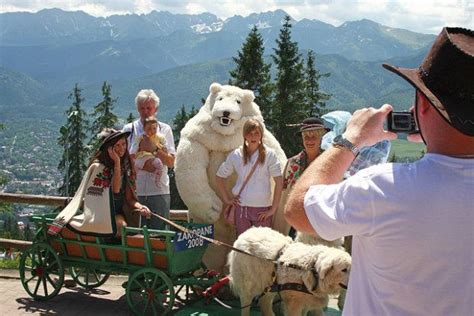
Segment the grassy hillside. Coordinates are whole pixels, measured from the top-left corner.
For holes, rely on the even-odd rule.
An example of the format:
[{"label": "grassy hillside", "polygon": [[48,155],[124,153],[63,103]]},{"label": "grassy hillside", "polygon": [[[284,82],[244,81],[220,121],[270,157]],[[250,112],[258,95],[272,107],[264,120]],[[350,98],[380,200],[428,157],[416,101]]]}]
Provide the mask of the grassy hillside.
[{"label": "grassy hillside", "polygon": [[[412,89],[408,84],[391,73],[383,69],[380,62],[365,62],[351,61],[336,55],[317,55],[316,66],[321,73],[330,73],[330,77],[321,79],[320,85],[322,90],[333,95],[328,104],[328,110],[346,110],[351,112],[359,108],[367,106],[379,106],[384,103],[389,103],[399,110],[409,108],[413,97]],[[201,107],[201,98],[206,98],[209,92],[209,87],[212,82],[227,83],[230,78],[229,71],[235,67],[233,61],[228,59],[183,66],[166,70],[156,74],[134,79],[108,81],[112,86],[112,95],[117,98],[116,112],[121,116],[125,116],[130,112],[134,112],[134,97],[139,90],[145,88],[151,88],[155,90],[161,99],[160,118],[169,122],[183,104],[188,108],[192,106]],[[83,87],[84,104],[86,108],[91,108],[101,100],[100,90],[101,82]],[[68,92],[64,92],[44,100],[45,104],[66,109],[66,105],[71,104],[67,98]]]},{"label": "grassy hillside", "polygon": [[390,155],[390,157],[396,156],[397,161],[411,161],[421,157],[426,151],[426,146],[422,143],[413,143],[406,140],[400,139],[392,141],[392,145]]},{"label": "grassy hillside", "polygon": [[15,106],[27,104],[29,105],[34,104],[48,91],[41,83],[22,73],[0,66],[0,105],[10,105]]}]

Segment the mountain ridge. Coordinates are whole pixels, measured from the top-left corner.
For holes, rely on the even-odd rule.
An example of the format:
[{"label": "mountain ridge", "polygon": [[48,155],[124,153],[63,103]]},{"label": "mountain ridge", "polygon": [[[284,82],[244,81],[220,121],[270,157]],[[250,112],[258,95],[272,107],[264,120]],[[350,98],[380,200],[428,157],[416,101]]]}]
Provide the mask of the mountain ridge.
[{"label": "mountain ridge", "polygon": [[[0,89],[10,89],[14,92],[0,99],[0,105],[11,105],[16,98],[27,103],[40,103],[49,109],[55,108],[63,110],[68,103],[67,96],[76,83],[83,87],[87,98],[93,103],[100,100],[100,85],[105,81],[111,83],[119,98],[117,109],[124,112],[138,90],[146,85],[154,87],[171,106],[169,112],[164,113],[167,118],[172,117],[181,104],[199,106],[200,99],[206,96],[209,85],[213,81],[224,83],[230,78],[228,72],[232,67],[231,58],[236,56],[252,25],[259,24],[267,58],[273,51],[286,12],[279,10],[241,16],[237,15],[223,20],[211,13],[204,13],[197,15],[175,14],[165,11],[155,11],[145,14],[114,15],[96,18],[83,12],[70,12],[57,9],[46,9],[35,13],[0,13],[0,24],[9,26],[0,35],[0,65],[4,76],[12,75],[20,85],[25,83],[23,88],[18,90],[6,79]],[[305,19],[298,21],[293,19],[292,40],[297,42],[303,57],[308,49],[316,51],[318,71],[331,73],[331,77],[322,81],[321,88],[333,95],[330,105],[352,109],[399,90],[403,92],[406,87],[389,83],[385,73],[375,64],[391,60],[412,65],[419,63],[422,53],[426,51],[434,36],[388,27],[366,19],[351,21],[335,26],[316,20]],[[28,91],[28,78],[32,79],[32,92]],[[14,46],[8,44],[11,39],[18,41]],[[18,96],[22,90],[26,97]],[[192,80],[183,75],[188,74]]]},{"label": "mountain ridge", "polygon": [[[0,36],[0,42],[2,46],[43,45],[61,43],[61,38],[76,43],[87,41],[114,40],[127,40],[168,36],[178,30],[185,29],[190,30],[197,34],[203,34],[221,32],[234,32],[247,34],[252,26],[256,24],[262,29],[270,27],[280,29],[283,18],[287,13],[282,10],[269,11],[260,13],[253,13],[247,16],[235,15],[224,20],[209,12],[194,15],[188,14],[174,14],[167,11],[152,11],[147,14],[112,15],[107,17],[94,17],[82,11],[64,11],[60,9],[45,9],[34,13],[20,12],[0,13],[0,24],[4,29]],[[291,19],[292,23],[295,27],[300,23],[307,27],[336,30],[342,32],[352,25],[369,27],[380,24],[366,19],[346,22],[338,27],[316,20],[305,19],[298,21]],[[411,40],[407,41],[412,45],[424,45],[433,40],[434,35],[416,33],[412,32],[419,40],[415,42]],[[382,25],[384,29],[394,33],[400,33],[400,29],[388,27]],[[198,29],[197,25],[201,25]]]}]

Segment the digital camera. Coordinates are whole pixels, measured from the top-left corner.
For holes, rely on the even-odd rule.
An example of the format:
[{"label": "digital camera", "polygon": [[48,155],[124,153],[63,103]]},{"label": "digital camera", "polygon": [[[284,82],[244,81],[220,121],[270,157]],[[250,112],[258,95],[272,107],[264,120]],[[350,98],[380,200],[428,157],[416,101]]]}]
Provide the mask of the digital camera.
[{"label": "digital camera", "polygon": [[419,132],[416,123],[415,118],[413,112],[397,112],[393,111],[388,114],[387,119],[387,130],[392,132],[399,133],[406,133],[410,134]]}]

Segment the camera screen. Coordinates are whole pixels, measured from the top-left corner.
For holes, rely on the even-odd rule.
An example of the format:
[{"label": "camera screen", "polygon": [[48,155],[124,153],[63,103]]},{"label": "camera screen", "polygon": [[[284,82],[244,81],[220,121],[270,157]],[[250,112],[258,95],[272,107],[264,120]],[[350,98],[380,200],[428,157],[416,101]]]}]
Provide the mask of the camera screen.
[{"label": "camera screen", "polygon": [[408,113],[397,113],[392,116],[392,125],[398,129],[403,130],[410,130],[411,128],[411,115]]}]

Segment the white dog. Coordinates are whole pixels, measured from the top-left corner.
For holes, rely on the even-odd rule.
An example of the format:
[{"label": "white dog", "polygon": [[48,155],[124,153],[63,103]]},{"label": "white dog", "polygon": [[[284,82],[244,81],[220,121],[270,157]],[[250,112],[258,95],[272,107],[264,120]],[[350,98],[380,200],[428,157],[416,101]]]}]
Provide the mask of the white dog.
[{"label": "white dog", "polygon": [[[299,283],[306,292],[290,290],[284,290],[280,292],[285,308],[285,315],[303,315],[309,310],[318,310],[319,314],[323,315],[322,308],[327,305],[329,294],[337,294],[342,286],[347,286],[351,263],[350,255],[342,250],[321,245],[314,246],[292,241],[290,237],[285,236],[269,228],[263,227],[254,227],[241,234],[234,244],[235,248],[240,249],[255,256],[248,255],[234,251],[229,254],[228,261],[230,269],[230,281],[233,292],[240,297],[241,307],[248,306],[241,310],[243,316],[249,315],[251,302],[253,298],[260,295],[275,282],[280,285],[291,283]],[[262,315],[273,315],[272,304],[276,292],[267,292],[260,300]],[[271,260],[277,260],[279,264],[274,264]],[[272,278],[274,271],[276,279]]]},{"label": "white dog", "polygon": [[[295,241],[300,242],[311,245],[324,245],[329,247],[333,247],[338,249],[345,250],[344,245],[344,239],[340,238],[332,241],[325,240],[318,235],[311,235],[306,233],[300,232],[296,233]],[[339,293],[338,301],[337,305],[342,312],[344,304],[346,294],[346,290],[341,290],[340,295]],[[308,315],[314,316],[316,313],[308,313]]]},{"label": "white dog", "polygon": [[339,249],[344,250],[344,240],[345,239],[341,238],[331,241],[326,240],[322,238],[318,235],[312,235],[305,233],[299,232],[298,230],[295,237],[295,241],[300,242],[311,245],[324,245],[330,247],[338,248]]}]

